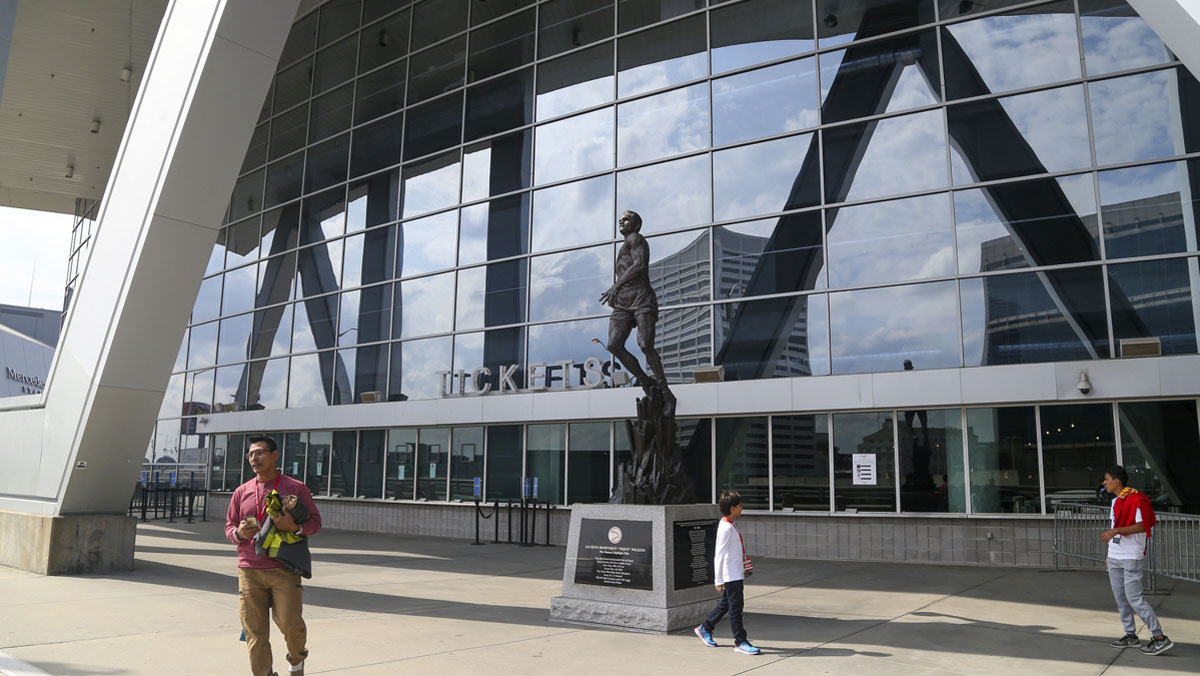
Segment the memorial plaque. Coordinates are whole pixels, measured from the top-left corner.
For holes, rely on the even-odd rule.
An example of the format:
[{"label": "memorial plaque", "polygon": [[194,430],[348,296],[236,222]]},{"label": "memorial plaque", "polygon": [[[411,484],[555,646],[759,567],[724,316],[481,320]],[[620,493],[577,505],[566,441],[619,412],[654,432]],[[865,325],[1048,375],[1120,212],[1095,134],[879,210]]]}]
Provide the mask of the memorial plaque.
[{"label": "memorial plaque", "polygon": [[581,520],[576,559],[575,583],[632,589],[653,590],[653,569],[652,522],[597,519],[585,519]]},{"label": "memorial plaque", "polygon": [[710,519],[703,520],[679,521],[673,522],[674,567],[675,591],[714,584],[714,559],[718,521]]}]

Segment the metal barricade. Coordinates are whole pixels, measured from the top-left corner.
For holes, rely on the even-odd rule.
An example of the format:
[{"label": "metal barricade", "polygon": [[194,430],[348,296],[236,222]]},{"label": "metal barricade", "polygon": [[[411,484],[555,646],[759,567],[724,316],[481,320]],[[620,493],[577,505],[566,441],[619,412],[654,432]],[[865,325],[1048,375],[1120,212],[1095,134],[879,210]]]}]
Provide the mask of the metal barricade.
[{"label": "metal barricade", "polygon": [[1200,515],[1173,513],[1156,513],[1157,523],[1153,528],[1150,540],[1150,550],[1153,572],[1173,579],[1200,583]]},{"label": "metal barricade", "polygon": [[[1146,592],[1154,593],[1157,587],[1156,576],[1163,576],[1182,581],[1200,582],[1200,515],[1168,513],[1156,513],[1157,524],[1153,527],[1148,549],[1143,587]],[[1055,506],[1053,551],[1056,570],[1103,569],[1107,558],[1107,545],[1099,536],[1111,526],[1109,507],[1078,503],[1061,502]]]}]

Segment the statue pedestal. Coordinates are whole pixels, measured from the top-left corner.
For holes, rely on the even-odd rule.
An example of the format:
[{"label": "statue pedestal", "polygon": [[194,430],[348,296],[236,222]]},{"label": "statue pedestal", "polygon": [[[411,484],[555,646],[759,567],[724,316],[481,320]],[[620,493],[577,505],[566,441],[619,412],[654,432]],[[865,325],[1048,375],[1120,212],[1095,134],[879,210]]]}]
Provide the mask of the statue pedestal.
[{"label": "statue pedestal", "polygon": [[639,631],[665,633],[700,624],[719,598],[713,584],[713,558],[719,513],[716,505],[657,505],[573,504],[563,579],[563,595],[551,599],[551,620]]}]

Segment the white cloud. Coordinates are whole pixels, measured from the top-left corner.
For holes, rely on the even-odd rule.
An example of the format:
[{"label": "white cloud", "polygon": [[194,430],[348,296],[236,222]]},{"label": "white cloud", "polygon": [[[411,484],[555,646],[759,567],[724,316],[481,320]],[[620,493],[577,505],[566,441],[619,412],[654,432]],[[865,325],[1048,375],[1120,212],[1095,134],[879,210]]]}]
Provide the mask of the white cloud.
[{"label": "white cloud", "polygon": [[0,303],[54,309],[62,309],[73,217],[69,215],[4,207],[0,207],[0,250],[5,253],[4,273],[0,277]]}]

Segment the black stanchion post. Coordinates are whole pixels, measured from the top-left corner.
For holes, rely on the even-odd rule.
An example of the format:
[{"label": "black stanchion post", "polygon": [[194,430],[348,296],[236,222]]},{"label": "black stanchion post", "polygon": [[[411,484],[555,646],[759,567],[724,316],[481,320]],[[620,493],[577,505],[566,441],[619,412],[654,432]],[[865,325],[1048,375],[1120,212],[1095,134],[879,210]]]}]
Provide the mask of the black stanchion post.
[{"label": "black stanchion post", "polygon": [[187,489],[187,523],[193,523],[195,497],[193,485],[189,485]]},{"label": "black stanchion post", "polygon": [[552,546],[550,534],[551,532],[551,510],[555,508],[551,503],[547,502],[546,504],[545,525],[545,541],[544,546]]},{"label": "black stanchion post", "polygon": [[513,501],[509,499],[507,506],[507,541],[509,544],[513,543],[512,512],[513,506]]},{"label": "black stanchion post", "polygon": [[140,487],[141,497],[141,519],[143,522],[147,521],[147,500],[148,498],[147,487],[143,485]]},{"label": "black stanchion post", "polygon": [[494,543],[499,543],[499,523],[498,514],[499,500],[497,499],[494,503],[493,511],[494,523]]},{"label": "black stanchion post", "polygon": [[475,510],[475,537],[474,542],[470,543],[472,545],[480,545],[484,544],[480,540],[479,536],[480,530],[480,523],[479,523],[481,516],[480,501],[477,497],[474,501],[476,509]]}]

